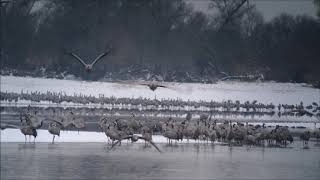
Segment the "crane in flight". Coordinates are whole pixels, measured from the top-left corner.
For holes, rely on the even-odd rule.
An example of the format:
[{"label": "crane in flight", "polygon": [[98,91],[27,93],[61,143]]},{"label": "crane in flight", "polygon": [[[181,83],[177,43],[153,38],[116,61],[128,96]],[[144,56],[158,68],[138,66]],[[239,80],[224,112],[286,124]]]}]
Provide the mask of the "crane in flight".
[{"label": "crane in flight", "polygon": [[105,52],[104,52],[95,58],[92,62],[93,63],[88,64],[83,61],[82,58],[81,58],[76,54],[73,52],[67,52],[67,51],[64,53],[73,57],[81,63],[84,67],[87,72],[91,72],[93,69],[93,65],[97,63],[100,60],[111,52],[111,48],[110,48]]},{"label": "crane in flight", "polygon": [[139,85],[148,87],[150,90],[154,91],[160,87],[163,88],[172,89],[174,88],[165,85],[158,81],[153,80],[151,81],[113,81],[113,82],[121,84],[130,85]]},{"label": "crane in flight", "polygon": [[148,86],[150,90],[155,91],[158,87],[165,88],[169,88],[166,86],[162,85],[155,81],[151,81],[151,82],[144,83],[140,83],[140,85]]}]

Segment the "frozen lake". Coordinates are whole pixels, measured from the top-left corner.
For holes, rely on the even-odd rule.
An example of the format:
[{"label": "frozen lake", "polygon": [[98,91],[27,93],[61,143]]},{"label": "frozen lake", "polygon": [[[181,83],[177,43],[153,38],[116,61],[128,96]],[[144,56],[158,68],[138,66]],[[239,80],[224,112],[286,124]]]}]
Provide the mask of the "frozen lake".
[{"label": "frozen lake", "polygon": [[128,144],[124,142],[122,146],[116,148],[109,152],[107,150],[108,146],[104,143],[58,143],[53,145],[48,143],[25,144],[21,143],[1,143],[1,179],[316,179],[320,177],[320,147],[310,142],[309,149],[302,149],[302,145],[300,141],[296,141],[290,148],[265,148],[257,147],[249,148],[245,146],[241,147],[232,147],[217,145],[213,146],[210,144],[181,144],[174,146],[168,146],[164,144],[159,145],[164,153],[160,154],[154,149],[150,147],[145,148],[143,144]]}]

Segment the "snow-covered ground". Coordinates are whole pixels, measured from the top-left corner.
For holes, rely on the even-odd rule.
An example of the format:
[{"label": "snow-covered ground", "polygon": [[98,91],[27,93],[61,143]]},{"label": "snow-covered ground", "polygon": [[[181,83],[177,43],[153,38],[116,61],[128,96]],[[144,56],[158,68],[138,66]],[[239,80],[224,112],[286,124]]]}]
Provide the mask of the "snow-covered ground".
[{"label": "snow-covered ground", "polygon": [[[255,82],[220,82],[216,84],[180,83],[164,83],[168,88],[160,88],[153,92],[148,87],[139,85],[118,83],[80,81],[37,78],[26,77],[0,76],[1,80],[1,92],[14,92],[19,93],[22,91],[37,91],[45,93],[48,91],[55,92],[64,92],[69,95],[80,94],[92,95],[97,97],[102,94],[107,97],[109,96],[134,98],[143,97],[152,99],[156,96],[157,98],[190,100],[217,101],[230,100],[251,101],[256,100],[263,103],[284,104],[298,104],[302,101],[306,104],[310,104],[314,102],[320,103],[320,90],[309,87],[305,84],[280,83],[270,82],[257,83]],[[56,138],[56,142],[106,142],[106,138],[103,133],[91,132],[85,132],[63,131],[60,138]],[[24,142],[24,136],[16,129],[6,129],[1,132],[1,142]],[[51,142],[52,136],[45,130],[38,130],[37,142]],[[165,138],[161,136],[154,136],[154,141],[158,143],[166,142]],[[309,127],[314,125],[306,123],[305,125],[299,124],[300,125]],[[291,122],[290,126],[295,126]]]},{"label": "snow-covered ground", "polygon": [[68,80],[49,79],[25,77],[5,76],[1,76],[1,93],[6,91],[19,93],[22,91],[37,91],[45,93],[48,91],[55,92],[64,92],[69,95],[80,94],[92,95],[97,97],[102,94],[107,97],[113,96],[118,97],[139,98],[137,97],[155,98],[155,96],[159,99],[163,98],[167,99],[198,100],[210,101],[239,100],[242,102],[249,100],[250,101],[256,100],[263,103],[273,103],[276,105],[280,103],[285,104],[297,104],[302,101],[306,104],[310,104],[313,102],[320,102],[320,90],[309,87],[305,84],[282,83],[270,82],[220,82],[216,84],[183,83],[174,83],[168,82],[163,83],[171,88],[158,88],[155,92],[151,91],[148,87],[139,85],[119,83],[101,82],[95,82]]}]

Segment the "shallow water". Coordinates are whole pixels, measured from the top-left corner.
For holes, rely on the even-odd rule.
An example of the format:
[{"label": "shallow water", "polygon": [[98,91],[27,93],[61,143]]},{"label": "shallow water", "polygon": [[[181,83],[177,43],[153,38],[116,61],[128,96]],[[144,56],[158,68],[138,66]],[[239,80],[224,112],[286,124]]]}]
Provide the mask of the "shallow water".
[{"label": "shallow water", "polygon": [[257,147],[249,148],[245,146],[231,148],[227,146],[206,144],[182,144],[171,146],[163,144],[159,145],[163,152],[161,154],[152,147],[145,148],[143,144],[134,144],[123,142],[122,145],[108,152],[108,146],[104,143],[59,143],[55,144],[41,143],[32,144],[14,143],[1,143],[1,179],[210,179],[316,179],[320,177],[320,147],[313,144],[309,144],[310,149],[302,149],[302,142],[297,142],[288,148],[267,148]]}]

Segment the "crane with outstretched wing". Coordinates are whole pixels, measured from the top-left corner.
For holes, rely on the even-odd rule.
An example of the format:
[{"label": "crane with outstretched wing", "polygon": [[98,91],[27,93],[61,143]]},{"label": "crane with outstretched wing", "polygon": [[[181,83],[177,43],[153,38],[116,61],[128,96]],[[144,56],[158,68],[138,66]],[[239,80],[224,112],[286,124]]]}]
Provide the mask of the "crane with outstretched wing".
[{"label": "crane with outstretched wing", "polygon": [[67,51],[64,53],[71,56],[80,62],[84,67],[87,72],[91,72],[93,70],[93,66],[100,60],[111,52],[111,48],[108,49],[108,50],[102,53],[93,60],[92,63],[89,64],[85,63],[83,59],[73,52],[67,52]]}]

